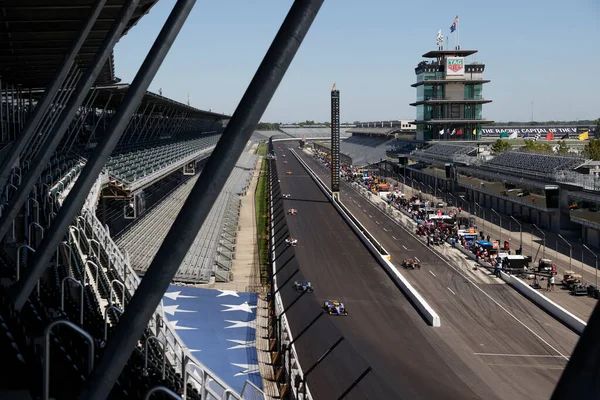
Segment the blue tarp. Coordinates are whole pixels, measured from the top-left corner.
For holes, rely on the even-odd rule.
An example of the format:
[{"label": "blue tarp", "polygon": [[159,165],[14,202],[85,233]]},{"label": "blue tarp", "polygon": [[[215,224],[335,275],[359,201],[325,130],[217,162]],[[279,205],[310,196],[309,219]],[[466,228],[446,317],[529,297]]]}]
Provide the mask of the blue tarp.
[{"label": "blue tarp", "polygon": [[257,353],[255,344],[256,336],[256,310],[258,297],[256,293],[237,292],[229,290],[204,289],[171,285],[163,299],[165,315],[170,322],[175,324],[176,331],[195,357],[240,394],[246,379],[262,389],[263,387],[258,367]]}]

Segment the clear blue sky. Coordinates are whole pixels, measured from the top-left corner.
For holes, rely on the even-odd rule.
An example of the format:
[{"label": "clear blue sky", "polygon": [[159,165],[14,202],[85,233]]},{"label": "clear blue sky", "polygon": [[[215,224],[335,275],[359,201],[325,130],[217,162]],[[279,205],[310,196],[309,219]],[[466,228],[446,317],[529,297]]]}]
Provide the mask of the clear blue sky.
[{"label": "clear blue sky", "polygon": [[[308,120],[329,121],[329,93],[332,83],[336,82],[341,92],[341,121],[364,121],[415,118],[415,109],[407,105],[415,99],[416,89],[409,87],[415,81],[414,68],[426,51],[436,49],[435,38],[440,28],[446,37],[455,15],[460,16],[460,42],[462,49],[479,49],[474,60],[486,63],[485,77],[493,82],[484,86],[484,96],[494,101],[484,107],[484,117],[498,121],[528,121],[531,117],[531,102],[534,101],[534,120],[551,120],[595,119],[600,117],[600,77],[597,71],[600,59],[600,0],[511,0],[497,1],[465,0],[428,2],[391,0],[327,0],[261,120],[272,122],[286,122]],[[157,93],[161,87],[165,96],[186,103],[189,90],[193,106],[229,114],[233,112],[291,5],[291,0],[223,0],[198,2],[149,89]],[[162,0],[121,40],[115,51],[117,76],[130,83],[172,8],[175,0]]]}]

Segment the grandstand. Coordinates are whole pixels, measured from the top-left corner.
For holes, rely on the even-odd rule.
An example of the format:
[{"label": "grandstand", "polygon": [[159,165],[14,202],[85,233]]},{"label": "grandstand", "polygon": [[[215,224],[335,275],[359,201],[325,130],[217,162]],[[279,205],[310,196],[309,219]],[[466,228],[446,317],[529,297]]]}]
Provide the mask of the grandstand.
[{"label": "grandstand", "polygon": [[[299,138],[306,137],[307,139],[314,138],[322,138],[331,136],[331,129],[327,127],[321,127],[317,128],[309,127],[299,127],[297,128],[280,128],[281,131],[290,137]],[[350,128],[340,128],[340,137],[346,137],[350,136],[348,132]]]},{"label": "grandstand", "polygon": [[352,128],[347,130],[348,133],[366,135],[372,135],[389,136],[401,130],[399,127],[392,128],[390,127],[358,127]]},{"label": "grandstand", "polygon": [[[207,283],[216,281],[230,281],[232,272],[231,266],[235,251],[235,240],[240,201],[239,196],[247,190],[258,157],[253,154],[243,153],[237,165],[212,209],[174,279],[175,282],[192,283]],[[199,176],[197,175],[173,191],[153,209],[126,229],[117,240],[118,246],[128,252],[133,269],[142,275],[147,269]]]},{"label": "grandstand", "polygon": [[548,178],[553,176],[557,171],[570,170],[584,163],[584,159],[576,157],[531,153],[522,151],[508,151],[499,154],[486,163],[482,164],[482,167],[489,170],[520,175],[527,175],[533,177],[541,177]]},{"label": "grandstand", "polygon": [[144,143],[142,149],[135,149],[134,145],[120,149],[116,155],[110,157],[105,167],[108,171],[109,176],[124,186],[129,186],[139,179],[147,177],[151,179],[153,174],[160,171],[164,173],[179,168],[184,164],[197,158],[202,154],[208,154],[207,150],[213,148],[219,139],[219,135],[202,135],[201,137],[185,140],[178,139],[160,140],[150,144]]},{"label": "grandstand", "polygon": [[[108,391],[102,398],[123,399],[169,398],[155,390],[183,395],[183,399],[240,398],[247,396],[262,400],[265,394],[254,384],[233,390],[230,383],[207,368],[180,338],[173,323],[167,321],[162,303],[146,300],[144,325],[134,328],[129,316],[140,315],[140,310],[128,312],[143,283],[138,274],[148,263],[148,247],[160,237],[155,252],[172,225],[165,223],[182,206],[172,199],[193,186],[231,117],[197,109],[146,90],[170,46],[161,35],[155,44],[162,50],[151,52],[133,85],[120,84],[114,70],[113,46],[155,5],[156,0],[93,2],[74,0],[65,5],[39,0],[35,5],[12,2],[3,5],[4,22],[0,50],[0,182],[0,238],[4,238],[0,250],[0,349],[4,368],[0,378],[0,399],[18,398],[67,399],[79,398],[90,386]],[[239,160],[177,275],[180,281],[197,282],[230,279],[240,194],[245,192],[258,157],[244,152]],[[177,32],[190,10],[179,1],[165,27]],[[94,385],[94,375],[111,356],[126,358],[108,365],[115,380]],[[136,342],[118,352],[110,347],[123,345],[121,340],[111,340],[121,331]],[[116,244],[109,232],[120,232],[129,223]],[[140,215],[127,216],[129,202]],[[266,89],[256,91],[262,95],[273,95]],[[253,97],[247,101],[267,105]]]},{"label": "grandstand", "polygon": [[476,144],[468,143],[454,144],[456,143],[442,143],[436,142],[414,151],[411,153],[411,157],[423,161],[453,161],[453,162],[469,160],[472,158],[474,162],[478,148]]}]

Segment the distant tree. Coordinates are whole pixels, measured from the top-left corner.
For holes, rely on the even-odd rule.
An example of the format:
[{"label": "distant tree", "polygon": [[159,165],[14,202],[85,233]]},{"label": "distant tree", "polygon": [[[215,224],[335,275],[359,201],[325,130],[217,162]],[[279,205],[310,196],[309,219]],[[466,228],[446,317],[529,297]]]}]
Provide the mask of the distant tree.
[{"label": "distant tree", "polygon": [[256,130],[267,130],[265,131],[272,130],[278,130],[280,124],[278,123],[274,123],[260,122],[257,126]]},{"label": "distant tree", "polygon": [[600,118],[599,118],[595,121],[596,123],[596,128],[595,130],[597,135],[600,135]]},{"label": "distant tree", "polygon": [[541,141],[536,141],[528,139],[526,139],[524,144],[524,149],[527,151],[531,152],[544,153],[548,153],[552,152],[552,146],[548,143]]},{"label": "distant tree", "polygon": [[508,151],[512,149],[512,145],[507,141],[506,140],[498,139],[491,147],[493,154],[499,154],[503,152]]},{"label": "distant tree", "polygon": [[600,139],[592,139],[585,145],[584,150],[587,154],[589,158],[593,160],[598,161],[600,160]]},{"label": "distant tree", "polygon": [[557,152],[559,154],[564,154],[568,153],[569,148],[564,140],[560,140],[558,143],[558,147]]}]

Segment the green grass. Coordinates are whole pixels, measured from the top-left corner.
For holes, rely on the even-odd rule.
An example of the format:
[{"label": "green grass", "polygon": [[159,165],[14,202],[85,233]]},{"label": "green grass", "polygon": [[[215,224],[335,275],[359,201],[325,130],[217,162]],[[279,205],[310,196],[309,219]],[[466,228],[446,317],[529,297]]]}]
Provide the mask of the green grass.
[{"label": "green grass", "polygon": [[268,148],[268,143],[261,143],[257,148],[256,153],[257,155],[262,156],[266,156]]},{"label": "green grass", "polygon": [[[268,284],[267,279],[268,275],[267,271],[269,258],[268,255],[268,221],[267,198],[267,189],[268,191],[267,180],[268,176],[267,171],[267,161],[263,159],[260,174],[255,193],[256,222],[259,257],[259,263],[261,280],[261,284],[265,285]],[[266,145],[265,147],[265,155],[266,153]]]}]

